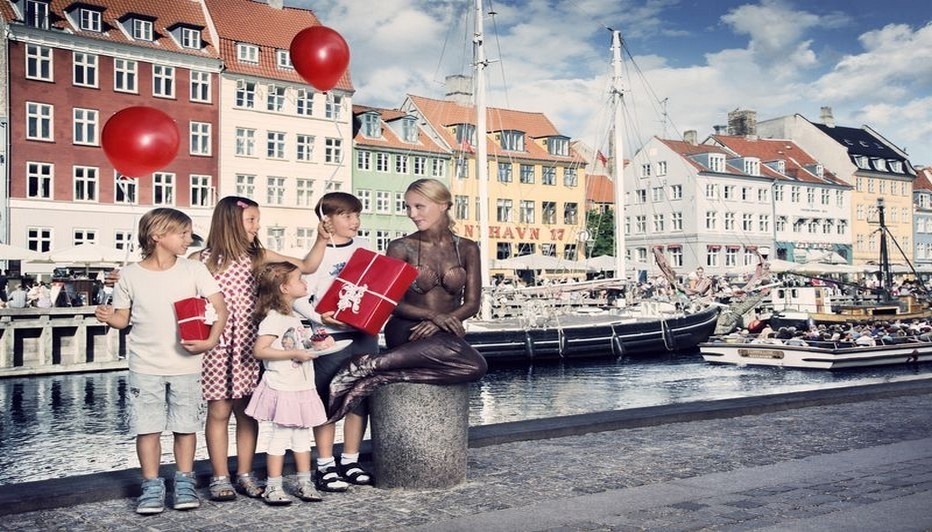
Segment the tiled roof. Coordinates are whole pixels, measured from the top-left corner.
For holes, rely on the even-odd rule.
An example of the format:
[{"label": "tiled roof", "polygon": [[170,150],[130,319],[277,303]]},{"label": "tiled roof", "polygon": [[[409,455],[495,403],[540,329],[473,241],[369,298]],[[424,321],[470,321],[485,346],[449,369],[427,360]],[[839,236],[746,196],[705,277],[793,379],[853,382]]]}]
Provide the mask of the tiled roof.
[{"label": "tiled roof", "polygon": [[723,135],[712,135],[713,139],[742,157],[755,157],[761,160],[761,170],[764,174],[766,163],[782,160],[785,162],[785,171],[783,175],[775,171],[771,171],[774,177],[781,179],[791,178],[797,181],[815,183],[825,183],[837,185],[846,185],[828,170],[823,169],[823,176],[820,178],[805,167],[818,165],[820,163],[792,141],[780,139],[769,139],[749,138],[745,136]]},{"label": "tiled roof", "polygon": [[[102,41],[132,45],[187,54],[202,57],[219,57],[216,43],[212,42],[205,15],[199,3],[194,1],[110,0],[50,0],[50,23],[54,30],[67,31],[79,36]],[[65,11],[78,7],[101,8],[101,32],[87,31],[68,21]],[[153,22],[153,41],[134,40],[122,28],[121,22],[135,15]],[[182,47],[170,34],[169,30],[179,24],[187,25],[201,30],[201,37],[204,47],[199,50]],[[0,3],[0,12],[7,21],[22,21],[16,14],[9,2],[4,1]]]},{"label": "tiled roof", "polygon": [[932,167],[925,167],[923,168],[917,169],[917,178],[913,183],[913,190],[920,190],[932,192]]},{"label": "tiled roof", "polygon": [[[383,123],[381,130],[383,135],[379,138],[373,138],[363,135],[361,130],[355,132],[354,141],[358,146],[401,150],[406,151],[422,151],[436,153],[450,153],[435,142],[419,128],[418,140],[415,144],[403,141],[387,124]],[[353,116],[372,111],[379,113],[383,122],[406,116],[408,115],[398,110],[384,109],[358,105],[353,105]],[[359,127],[354,124],[354,128]]]},{"label": "tiled roof", "polygon": [[[515,152],[502,150],[491,138],[487,142],[489,156],[517,157],[539,160],[552,160],[582,162],[572,149],[569,156],[555,156],[532,140],[562,135],[544,114],[536,112],[529,112],[489,107],[487,111],[487,125],[489,132],[508,130],[524,131],[528,138],[525,144],[525,152],[519,154]],[[455,149],[459,148],[450,126],[458,124],[476,124],[476,111],[474,106],[464,106],[452,101],[433,99],[419,96],[409,95],[410,99],[423,114],[426,120],[437,129],[447,144]]]},{"label": "tiled roof", "polygon": [[586,200],[597,203],[614,203],[614,182],[608,176],[599,174],[590,174],[586,176]]},{"label": "tiled roof", "polygon": [[717,146],[701,144],[694,144],[684,141],[656,138],[661,142],[668,146],[672,150],[681,156],[699,171],[709,170],[704,166],[689,156],[709,153],[719,153],[727,156],[730,155],[727,151]]},{"label": "tiled roof", "polygon": [[[305,28],[322,24],[311,10],[293,7],[273,8],[263,1],[249,0],[204,0],[211,15],[221,42],[221,52],[227,71],[234,73],[298,83],[306,83],[296,70],[277,67],[277,50],[289,50],[291,42],[295,35]],[[236,43],[248,43],[259,47],[259,63],[239,62],[236,47]],[[354,90],[350,78],[349,67],[335,87],[349,92]]]}]

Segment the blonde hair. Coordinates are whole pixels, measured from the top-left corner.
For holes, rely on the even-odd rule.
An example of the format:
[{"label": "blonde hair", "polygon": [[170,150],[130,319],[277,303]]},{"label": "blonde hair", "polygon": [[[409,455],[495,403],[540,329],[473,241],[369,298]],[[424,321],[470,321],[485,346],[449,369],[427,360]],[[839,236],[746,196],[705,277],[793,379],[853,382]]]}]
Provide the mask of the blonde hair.
[{"label": "blonde hair", "polygon": [[407,187],[406,192],[413,192],[421,195],[438,204],[446,204],[446,208],[445,213],[450,231],[454,233],[455,221],[450,214],[450,210],[453,204],[451,192],[444,183],[436,179],[430,178],[422,178],[413,182]]},{"label": "blonde hair", "polygon": [[249,255],[254,267],[262,262],[264,255],[264,249],[257,236],[251,240],[244,227],[243,218],[243,211],[250,207],[258,208],[259,204],[250,198],[235,196],[227,196],[218,201],[213,211],[210,229],[205,246],[209,254],[206,263],[212,274],[225,270],[230,264],[244,255]]},{"label": "blonde hair", "polygon": [[289,301],[286,301],[280,288],[287,282],[288,275],[298,269],[296,265],[286,262],[272,262],[259,269],[257,273],[257,297],[254,314],[257,322],[266,317],[271,310],[275,310],[282,314],[289,315],[292,311],[292,306]]},{"label": "blonde hair", "polygon": [[155,208],[144,214],[139,221],[137,237],[143,260],[153,254],[156,246],[155,236],[160,236],[172,232],[183,231],[192,227],[192,219],[181,211],[171,208]]}]

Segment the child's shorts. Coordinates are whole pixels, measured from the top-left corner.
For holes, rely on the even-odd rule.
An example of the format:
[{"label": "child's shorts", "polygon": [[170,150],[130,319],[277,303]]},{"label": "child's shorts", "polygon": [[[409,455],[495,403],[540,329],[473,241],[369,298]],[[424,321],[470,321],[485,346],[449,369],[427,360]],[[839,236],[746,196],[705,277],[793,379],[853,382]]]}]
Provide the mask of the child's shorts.
[{"label": "child's shorts", "polygon": [[201,416],[201,390],[199,373],[173,376],[148,375],[129,371],[130,426],[133,433],[139,435],[169,431],[182,434],[195,433],[203,428]]}]

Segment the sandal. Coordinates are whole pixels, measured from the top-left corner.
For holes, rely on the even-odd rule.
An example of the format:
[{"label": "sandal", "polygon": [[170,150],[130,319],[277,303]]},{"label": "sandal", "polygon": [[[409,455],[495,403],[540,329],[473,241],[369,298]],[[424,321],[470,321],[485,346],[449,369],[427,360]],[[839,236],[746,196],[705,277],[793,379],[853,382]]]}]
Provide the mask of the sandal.
[{"label": "sandal", "polygon": [[347,492],[349,485],[341,477],[336,466],[330,466],[325,469],[316,471],[314,483],[317,490],[327,492]]},{"label": "sandal", "polygon": [[270,486],[262,495],[262,500],[267,504],[273,506],[280,506],[289,505],[293,502],[291,498],[287,496],[287,495],[281,487],[275,486]]},{"label": "sandal", "polygon": [[371,474],[366,470],[357,462],[350,462],[348,463],[339,465],[339,472],[343,479],[352,484],[359,485],[370,485],[373,483]]},{"label": "sandal", "polygon": [[258,498],[262,496],[264,488],[251,472],[246,474],[238,475],[236,482],[236,490],[245,495],[252,498]]},{"label": "sandal", "polygon": [[210,478],[209,489],[210,499],[213,501],[230,501],[236,499],[236,493],[232,484],[228,476],[213,476]]}]

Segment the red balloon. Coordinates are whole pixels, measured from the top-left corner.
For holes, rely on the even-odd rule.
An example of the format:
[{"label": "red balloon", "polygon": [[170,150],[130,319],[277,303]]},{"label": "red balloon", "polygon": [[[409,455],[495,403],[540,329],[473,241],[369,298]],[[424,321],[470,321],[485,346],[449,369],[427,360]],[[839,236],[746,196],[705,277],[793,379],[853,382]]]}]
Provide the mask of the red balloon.
[{"label": "red balloon", "polygon": [[343,75],[349,63],[350,54],[348,45],[341,35],[333,29],[323,26],[314,26],[305,29],[296,34],[291,43],[290,50],[291,61],[297,71],[308,83],[322,92],[326,92],[335,86]]},{"label": "red balloon", "polygon": [[137,177],[149,174],[166,166],[176,157],[179,148],[180,138],[177,126],[173,119],[165,113],[157,109],[144,106],[135,106],[122,109],[109,118],[102,129],[101,142],[104,152],[116,170],[125,176]]}]

